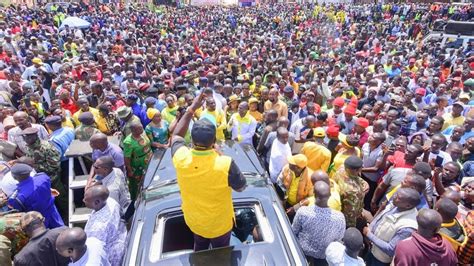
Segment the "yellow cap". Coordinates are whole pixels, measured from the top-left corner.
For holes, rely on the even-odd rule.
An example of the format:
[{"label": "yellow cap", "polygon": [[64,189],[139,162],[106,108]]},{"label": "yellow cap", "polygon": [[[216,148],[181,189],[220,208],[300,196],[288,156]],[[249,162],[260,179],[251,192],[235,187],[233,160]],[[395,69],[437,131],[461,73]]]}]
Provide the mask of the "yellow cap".
[{"label": "yellow cap", "polygon": [[300,168],[305,168],[307,165],[307,158],[305,155],[301,154],[296,154],[298,155],[290,156],[287,159],[289,164],[295,165],[299,167]]}]

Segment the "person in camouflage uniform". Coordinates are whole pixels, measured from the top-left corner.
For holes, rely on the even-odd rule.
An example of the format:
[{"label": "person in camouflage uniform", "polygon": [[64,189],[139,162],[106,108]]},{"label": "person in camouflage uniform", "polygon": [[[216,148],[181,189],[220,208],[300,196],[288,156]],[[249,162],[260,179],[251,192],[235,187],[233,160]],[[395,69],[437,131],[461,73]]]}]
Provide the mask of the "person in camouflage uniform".
[{"label": "person in camouflage uniform", "polygon": [[[24,213],[4,213],[0,215],[0,234],[8,239],[11,243],[10,249],[13,256],[17,254],[29,241],[29,237],[25,234],[21,228],[20,223],[21,218]],[[6,265],[1,263],[0,263],[0,265]],[[0,257],[2,257],[1,254],[0,252]]]},{"label": "person in camouflage uniform", "polygon": [[369,184],[360,177],[360,172],[362,168],[362,160],[356,156],[350,156],[344,161],[344,166],[339,168],[334,177],[334,181],[340,186],[340,191],[342,212],[346,218],[346,227],[355,227],[358,219],[362,217],[362,215],[364,204],[364,198],[369,189]]},{"label": "person in camouflage uniform", "polygon": [[100,132],[96,127],[94,117],[92,113],[88,112],[83,112],[85,113],[80,114],[78,119],[81,123],[80,126],[75,129],[75,138],[81,141],[89,141],[92,135],[93,135]]},{"label": "person in camouflage uniform", "polygon": [[[26,128],[22,133],[24,139],[27,144],[27,150],[24,156],[34,161],[32,167],[38,172],[43,172],[51,178],[51,187],[59,192],[59,194],[55,199],[55,203],[64,221],[68,222],[68,192],[62,183],[59,176],[61,171],[60,162],[60,153],[53,144],[45,140],[40,140],[37,133],[39,129],[33,128]],[[29,164],[29,162],[23,162]]]},{"label": "person in camouflage uniform", "polygon": [[11,242],[8,238],[3,235],[0,235],[0,265],[12,265],[12,261],[11,259],[12,255],[10,251],[12,246]]}]

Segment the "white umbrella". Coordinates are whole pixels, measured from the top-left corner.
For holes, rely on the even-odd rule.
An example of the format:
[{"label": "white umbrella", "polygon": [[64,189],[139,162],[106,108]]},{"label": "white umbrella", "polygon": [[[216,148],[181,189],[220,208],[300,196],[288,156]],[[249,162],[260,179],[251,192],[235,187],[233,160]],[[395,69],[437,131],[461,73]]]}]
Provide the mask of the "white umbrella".
[{"label": "white umbrella", "polygon": [[83,19],[76,17],[67,17],[62,23],[59,29],[62,29],[67,25],[72,28],[79,28],[81,29],[88,28],[92,25],[90,23]]}]

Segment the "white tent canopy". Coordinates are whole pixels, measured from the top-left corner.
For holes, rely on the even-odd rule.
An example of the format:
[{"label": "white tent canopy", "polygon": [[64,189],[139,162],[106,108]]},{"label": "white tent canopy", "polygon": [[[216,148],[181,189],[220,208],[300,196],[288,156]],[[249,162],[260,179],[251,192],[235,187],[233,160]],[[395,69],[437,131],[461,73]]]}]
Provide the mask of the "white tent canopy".
[{"label": "white tent canopy", "polygon": [[79,28],[81,29],[88,28],[92,25],[89,22],[83,19],[76,17],[67,17],[62,23],[59,29],[62,29],[67,25],[72,28]]}]

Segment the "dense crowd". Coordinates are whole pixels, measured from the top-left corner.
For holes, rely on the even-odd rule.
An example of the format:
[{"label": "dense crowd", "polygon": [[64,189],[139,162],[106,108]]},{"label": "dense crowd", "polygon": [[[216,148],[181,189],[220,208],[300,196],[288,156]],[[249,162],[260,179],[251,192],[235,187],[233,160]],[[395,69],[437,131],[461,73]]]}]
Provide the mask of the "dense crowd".
[{"label": "dense crowd", "polygon": [[[217,144],[227,140],[254,146],[268,170],[269,181],[284,195],[282,201],[297,240],[309,262],[315,265],[401,265],[450,265],[474,263],[474,58],[472,41],[453,49],[435,41],[422,41],[438,19],[468,21],[474,17],[473,5],[426,4],[330,5],[290,5],[276,4],[245,8],[227,7],[186,7],[182,8],[102,5],[96,6],[81,2],[67,7],[54,5],[47,9],[10,6],[0,9],[0,142],[2,157],[0,183],[0,265],[39,265],[120,265],[125,252],[127,229],[147,166],[153,154],[163,152],[172,145],[172,135],[183,131],[184,140],[180,145],[190,145],[193,124],[204,119],[214,125]],[[68,158],[64,155],[75,138],[92,147],[91,168],[84,195],[84,205],[93,211],[84,228],[68,228]],[[64,19],[73,16],[91,23],[87,28],[63,26]],[[184,129],[180,123],[192,108],[189,127]],[[117,144],[110,142],[111,136],[120,138]]]}]

